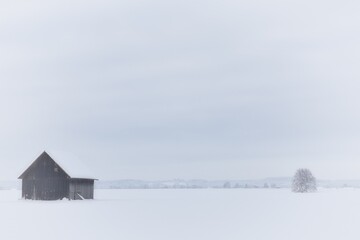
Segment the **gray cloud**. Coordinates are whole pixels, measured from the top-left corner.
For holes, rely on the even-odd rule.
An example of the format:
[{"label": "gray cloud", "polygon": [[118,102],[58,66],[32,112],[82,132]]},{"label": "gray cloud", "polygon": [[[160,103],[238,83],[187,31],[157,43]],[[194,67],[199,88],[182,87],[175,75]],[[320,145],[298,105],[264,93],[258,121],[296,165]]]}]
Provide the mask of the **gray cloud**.
[{"label": "gray cloud", "polygon": [[0,10],[0,137],[0,159],[8,168],[0,170],[0,178],[10,179],[16,176],[28,162],[44,149],[70,152],[85,160],[98,171],[99,178],[250,178],[291,175],[296,167],[307,166],[324,178],[356,177],[358,151],[360,114],[357,110],[359,82],[358,57],[359,53],[358,12],[360,5],[352,2],[320,1],[291,2],[277,1],[151,1],[96,1],[43,1],[2,3]]}]

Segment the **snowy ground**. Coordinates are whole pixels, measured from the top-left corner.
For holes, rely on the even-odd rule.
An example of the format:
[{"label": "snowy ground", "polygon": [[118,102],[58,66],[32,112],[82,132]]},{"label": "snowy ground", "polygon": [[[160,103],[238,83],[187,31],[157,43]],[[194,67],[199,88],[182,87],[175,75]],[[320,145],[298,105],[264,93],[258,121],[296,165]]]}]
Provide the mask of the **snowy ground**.
[{"label": "snowy ground", "polygon": [[305,240],[360,239],[360,231],[358,227],[360,222],[360,189],[339,189],[325,190],[312,194],[295,194],[286,189],[221,189],[173,190],[96,190],[96,201],[62,201],[46,202],[18,200],[20,195],[19,191],[0,191],[0,235],[2,239],[72,239],[97,240],[101,239],[132,240],[248,240]]}]

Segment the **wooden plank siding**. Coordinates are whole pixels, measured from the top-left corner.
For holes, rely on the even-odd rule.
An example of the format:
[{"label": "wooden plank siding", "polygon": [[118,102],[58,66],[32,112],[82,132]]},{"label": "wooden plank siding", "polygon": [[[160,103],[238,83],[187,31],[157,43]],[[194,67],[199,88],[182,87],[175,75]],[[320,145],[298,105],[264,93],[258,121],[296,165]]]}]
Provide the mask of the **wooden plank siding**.
[{"label": "wooden plank siding", "polygon": [[75,200],[80,200],[82,196],[85,199],[93,199],[94,197],[94,180],[90,179],[71,179],[70,182],[70,199]]},{"label": "wooden plank siding", "polygon": [[56,200],[66,198],[68,198],[69,194],[69,180],[63,179],[47,178],[49,179],[23,179],[22,186],[23,191],[21,196],[25,199],[40,200]]}]

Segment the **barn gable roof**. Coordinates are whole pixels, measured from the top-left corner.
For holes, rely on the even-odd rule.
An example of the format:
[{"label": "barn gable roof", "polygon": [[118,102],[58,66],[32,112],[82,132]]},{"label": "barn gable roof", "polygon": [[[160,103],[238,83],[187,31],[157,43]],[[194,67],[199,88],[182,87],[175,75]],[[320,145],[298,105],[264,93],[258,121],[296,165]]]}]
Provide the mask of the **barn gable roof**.
[{"label": "barn gable roof", "polygon": [[23,179],[36,165],[38,161],[46,160],[55,162],[59,167],[69,178],[78,179],[87,179],[98,180],[92,177],[91,178],[91,173],[87,169],[85,165],[84,165],[76,159],[63,159],[60,161],[56,160],[56,161],[46,152],[45,151],[19,176],[19,179]]}]

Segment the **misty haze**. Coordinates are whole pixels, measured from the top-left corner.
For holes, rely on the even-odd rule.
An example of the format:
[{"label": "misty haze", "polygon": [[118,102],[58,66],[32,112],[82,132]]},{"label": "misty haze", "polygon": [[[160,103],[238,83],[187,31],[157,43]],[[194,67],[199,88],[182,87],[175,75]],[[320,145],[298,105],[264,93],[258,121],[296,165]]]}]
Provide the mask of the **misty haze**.
[{"label": "misty haze", "polygon": [[0,1],[0,189],[1,239],[31,239],[44,240],[71,239],[94,240],[102,239],[147,240],[281,240],[360,239],[356,224],[360,220],[360,112],[357,105],[360,101],[359,39],[360,4],[353,1],[310,1],[258,0],[188,1],[98,0],[52,1],[36,0],[28,1]]}]

